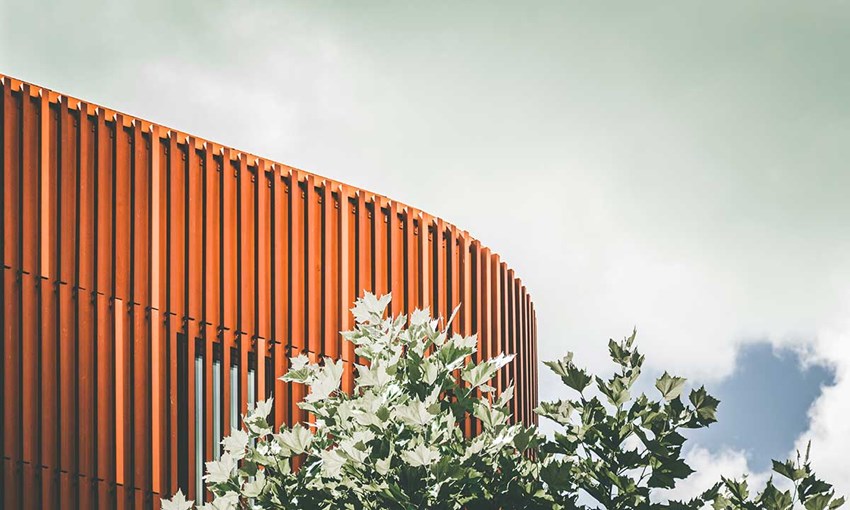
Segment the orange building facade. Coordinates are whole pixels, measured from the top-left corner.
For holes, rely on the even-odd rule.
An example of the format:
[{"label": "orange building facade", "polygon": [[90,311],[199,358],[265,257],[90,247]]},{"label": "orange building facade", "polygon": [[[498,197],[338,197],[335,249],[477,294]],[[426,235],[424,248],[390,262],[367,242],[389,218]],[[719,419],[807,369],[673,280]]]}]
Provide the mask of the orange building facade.
[{"label": "orange building facade", "polygon": [[[482,357],[508,352],[518,357],[498,375],[498,387],[516,380],[515,419],[534,424],[537,399],[536,319],[533,302],[517,275],[498,256],[469,235],[441,219],[382,196],[0,75],[0,134],[3,148],[0,169],[2,292],[0,315],[2,483],[2,508],[159,508],[159,499],[181,488],[193,499],[200,499],[202,465],[218,455],[217,443],[253,402],[274,396],[273,420],[277,426],[306,419],[295,404],[305,395],[305,387],[279,381],[292,354],[345,360],[344,390],[353,388],[354,349],[337,332],[353,327],[349,309],[362,290],[393,294],[392,313],[427,307],[444,318],[461,305],[454,327],[462,334],[477,333]],[[475,434],[478,424],[467,419],[466,433]]]}]

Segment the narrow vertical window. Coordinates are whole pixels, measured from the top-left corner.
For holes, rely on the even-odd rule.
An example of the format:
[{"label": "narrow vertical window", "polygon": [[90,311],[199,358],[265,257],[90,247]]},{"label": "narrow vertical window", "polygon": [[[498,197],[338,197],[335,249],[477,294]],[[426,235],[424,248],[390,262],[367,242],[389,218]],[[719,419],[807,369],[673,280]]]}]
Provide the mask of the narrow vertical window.
[{"label": "narrow vertical window", "polygon": [[[221,430],[223,417],[222,408],[222,375],[221,350],[216,348],[214,352],[212,380],[213,400],[212,418],[213,420],[212,428],[213,454],[215,460],[220,460],[220,452],[222,436]],[[220,344],[216,344],[215,347],[220,348]]]},{"label": "narrow vertical window", "polygon": [[[239,418],[239,367],[235,363],[230,366],[230,392],[231,396],[230,403],[230,422],[232,430],[241,428]],[[227,431],[228,436],[231,431]]]},{"label": "narrow vertical window", "polygon": [[204,431],[204,386],[203,382],[204,376],[204,365],[203,354],[195,357],[195,461],[195,484],[197,499],[202,499],[203,490],[202,477],[204,470],[203,454],[204,450],[204,439],[203,435]]},{"label": "narrow vertical window", "polygon": [[192,383],[188,379],[188,343],[186,335],[177,333],[177,479],[178,485],[184,492],[188,492],[189,483],[188,476],[189,455],[188,440],[189,419],[188,414],[188,385]]}]

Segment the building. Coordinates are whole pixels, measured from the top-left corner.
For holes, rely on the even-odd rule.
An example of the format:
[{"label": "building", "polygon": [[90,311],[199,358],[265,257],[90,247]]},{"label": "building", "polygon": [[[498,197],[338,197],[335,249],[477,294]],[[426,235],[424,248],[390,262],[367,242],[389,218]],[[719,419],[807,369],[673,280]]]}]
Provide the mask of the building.
[{"label": "building", "polygon": [[[181,489],[197,499],[203,462],[217,455],[214,447],[251,403],[273,394],[276,425],[305,419],[295,404],[304,394],[304,388],[276,380],[286,369],[289,354],[301,352],[346,360],[345,389],[352,389],[353,348],[337,334],[353,325],[348,310],[361,290],[392,294],[394,314],[428,306],[435,315],[446,316],[462,302],[456,327],[464,334],[478,333],[482,354],[517,353],[517,360],[502,371],[497,385],[517,380],[514,417],[532,424],[537,400],[536,327],[533,302],[513,270],[481,243],[445,221],[388,198],[7,77],[0,76],[2,227],[2,306],[0,310],[2,489],[4,508],[159,508],[159,497]],[[467,434],[475,434],[476,422],[465,423]]]}]

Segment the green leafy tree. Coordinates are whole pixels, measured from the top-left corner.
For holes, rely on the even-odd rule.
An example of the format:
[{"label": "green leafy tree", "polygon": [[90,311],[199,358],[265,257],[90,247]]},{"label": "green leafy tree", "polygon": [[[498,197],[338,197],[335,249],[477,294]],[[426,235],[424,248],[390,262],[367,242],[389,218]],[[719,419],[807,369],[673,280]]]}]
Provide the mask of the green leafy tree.
[{"label": "green leafy tree", "polygon": [[[408,317],[385,317],[390,296],[379,298],[367,293],[352,310],[357,326],[342,336],[356,346],[355,353],[368,363],[356,366],[355,388],[351,395],[340,390],[343,362],[327,359],[312,365],[304,355],[295,356],[283,381],[308,385],[310,392],[298,405],[315,417],[313,424],[297,424],[274,431],[268,420],[273,401],[261,402],[243,418],[243,430],[234,430],[222,442],[221,460],[207,463],[206,485],[216,498],[204,507],[218,510],[266,508],[347,509],[604,509],[782,509],[833,510],[843,503],[828,484],[817,479],[806,459],[773,464],[776,473],[788,479],[794,488],[782,491],[770,481],[760,493],[750,495],[746,480],[724,479],[692,501],[660,501],[658,490],[670,489],[693,472],[682,458],[683,430],[705,427],[715,421],[718,401],[700,387],[682,398],[686,380],[666,373],[656,380],[657,398],[632,393],[645,359],[634,346],[635,334],[619,342],[609,341],[609,353],[618,370],[608,379],[592,376],[575,365],[571,354],[547,364],[576,395],[574,399],[542,403],[536,412],[556,422],[562,429],[547,439],[534,428],[510,423],[509,401],[514,397],[512,386],[498,393],[489,383],[512,356],[476,361],[476,338],[449,334],[451,321],[433,320],[427,311],[415,311]],[[165,510],[188,510],[193,505],[180,492],[162,504]],[[464,437],[460,424],[470,415],[481,423],[481,432],[473,438]]]}]

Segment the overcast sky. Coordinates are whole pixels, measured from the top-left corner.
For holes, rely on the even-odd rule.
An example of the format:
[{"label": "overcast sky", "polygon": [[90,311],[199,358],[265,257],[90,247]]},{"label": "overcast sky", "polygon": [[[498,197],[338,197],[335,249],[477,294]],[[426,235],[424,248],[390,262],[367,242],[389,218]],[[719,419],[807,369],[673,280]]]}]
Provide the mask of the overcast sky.
[{"label": "overcast sky", "polygon": [[[850,495],[850,211],[850,7],[839,1],[621,2],[364,2],[226,2],[222,1],[58,2],[0,0],[0,72],[33,82],[393,197],[454,222],[503,255],[531,291],[538,312],[540,353],[545,360],[575,350],[579,362],[604,371],[607,338],[624,336],[635,326],[651,372],[669,369],[716,390],[724,400],[718,430],[693,436],[692,462],[709,470],[764,471],[771,455],[783,457],[802,441],[812,438],[815,467]],[[541,396],[558,397],[552,378],[543,378]]]}]

